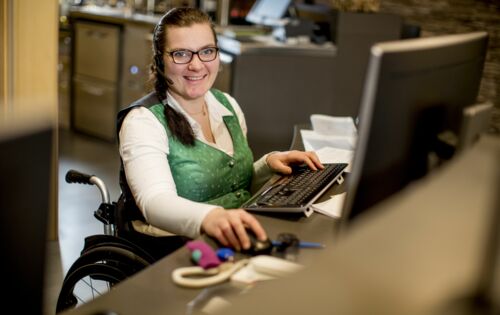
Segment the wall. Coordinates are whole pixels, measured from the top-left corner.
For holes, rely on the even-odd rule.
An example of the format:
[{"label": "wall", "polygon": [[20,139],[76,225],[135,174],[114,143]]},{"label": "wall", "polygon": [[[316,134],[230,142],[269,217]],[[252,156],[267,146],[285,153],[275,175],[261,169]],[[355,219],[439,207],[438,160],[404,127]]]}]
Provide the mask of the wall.
[{"label": "wall", "polygon": [[[29,0],[0,0],[0,124],[4,127],[20,128],[21,124],[32,125],[49,123],[56,127],[57,121],[57,60],[58,2],[54,0],[35,1]],[[57,146],[54,146],[52,171],[51,212],[49,219],[49,240],[57,239]],[[57,131],[53,142],[57,144]],[[32,160],[36,163],[36,157]]]},{"label": "wall", "polygon": [[380,12],[394,13],[404,17],[405,21],[414,24],[421,25],[422,36],[427,36],[484,30],[489,33],[489,44],[486,62],[480,92],[480,99],[490,100],[496,105],[492,126],[493,132],[500,133],[500,1],[496,0],[380,0]]}]

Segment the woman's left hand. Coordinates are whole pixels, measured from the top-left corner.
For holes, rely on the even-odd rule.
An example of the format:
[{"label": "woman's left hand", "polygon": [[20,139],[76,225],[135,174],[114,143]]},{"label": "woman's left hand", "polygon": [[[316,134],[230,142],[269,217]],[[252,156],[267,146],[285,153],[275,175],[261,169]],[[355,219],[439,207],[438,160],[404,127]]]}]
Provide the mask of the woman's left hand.
[{"label": "woman's left hand", "polygon": [[323,169],[324,167],[319,160],[315,152],[309,151],[302,151],[292,150],[294,151],[279,152],[275,152],[268,155],[266,161],[268,165],[273,171],[278,172],[284,174],[292,174],[292,169],[290,166],[294,164],[296,165],[305,164],[309,166],[313,170]]}]

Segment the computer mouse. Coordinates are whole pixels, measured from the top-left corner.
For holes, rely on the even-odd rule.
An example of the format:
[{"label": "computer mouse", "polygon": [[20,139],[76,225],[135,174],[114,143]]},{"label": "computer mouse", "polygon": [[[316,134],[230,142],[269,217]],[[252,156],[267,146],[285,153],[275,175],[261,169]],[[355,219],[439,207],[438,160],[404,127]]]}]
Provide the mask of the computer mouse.
[{"label": "computer mouse", "polygon": [[246,231],[251,243],[250,248],[242,251],[244,253],[251,255],[259,255],[268,254],[272,252],[273,246],[271,240],[267,239],[263,241],[258,239],[254,233],[251,229],[247,229]]}]

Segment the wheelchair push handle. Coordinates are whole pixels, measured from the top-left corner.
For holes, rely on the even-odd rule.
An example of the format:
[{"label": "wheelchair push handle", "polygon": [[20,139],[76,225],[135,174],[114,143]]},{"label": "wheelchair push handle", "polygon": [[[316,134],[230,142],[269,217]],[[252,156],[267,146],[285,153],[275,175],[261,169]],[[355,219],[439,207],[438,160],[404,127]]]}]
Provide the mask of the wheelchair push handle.
[{"label": "wheelchair push handle", "polygon": [[85,174],[75,170],[69,170],[66,174],[65,178],[67,183],[78,183],[83,184],[94,185],[98,187],[101,193],[102,198],[102,202],[108,204],[110,203],[110,199],[109,192],[105,184],[101,179],[94,175]]},{"label": "wheelchair push handle", "polygon": [[93,185],[93,183],[89,180],[95,175],[91,175],[85,174],[75,170],[69,170],[66,174],[65,179],[67,183],[76,183]]}]

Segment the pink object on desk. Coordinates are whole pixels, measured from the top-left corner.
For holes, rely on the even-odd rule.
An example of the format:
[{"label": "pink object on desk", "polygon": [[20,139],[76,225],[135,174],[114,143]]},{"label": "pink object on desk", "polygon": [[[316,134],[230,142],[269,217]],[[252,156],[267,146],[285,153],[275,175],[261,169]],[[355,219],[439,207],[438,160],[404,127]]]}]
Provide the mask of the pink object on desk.
[{"label": "pink object on desk", "polygon": [[191,257],[198,265],[204,269],[207,269],[219,266],[221,263],[220,259],[217,256],[214,250],[206,243],[200,240],[195,240],[193,241],[189,241],[186,245],[188,249],[189,249],[191,253]]}]

